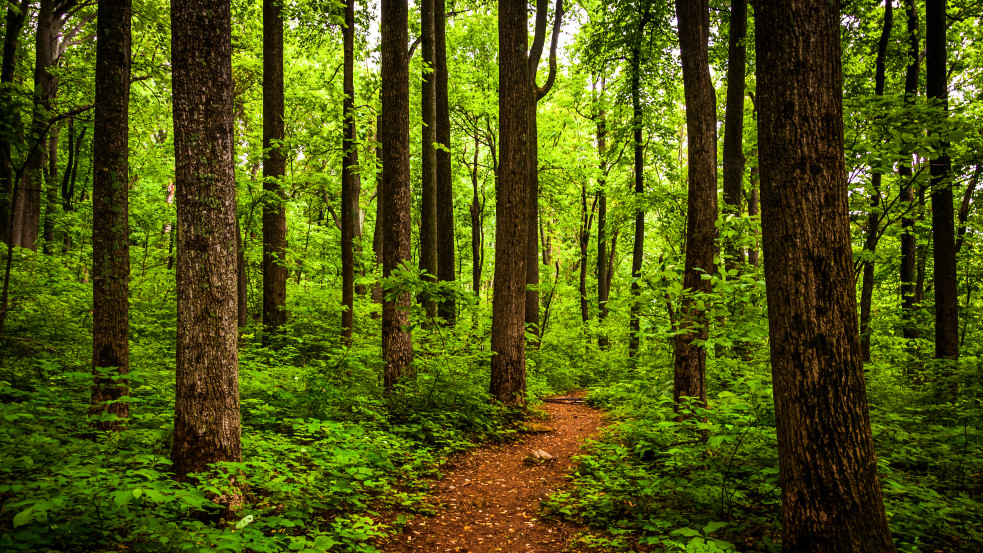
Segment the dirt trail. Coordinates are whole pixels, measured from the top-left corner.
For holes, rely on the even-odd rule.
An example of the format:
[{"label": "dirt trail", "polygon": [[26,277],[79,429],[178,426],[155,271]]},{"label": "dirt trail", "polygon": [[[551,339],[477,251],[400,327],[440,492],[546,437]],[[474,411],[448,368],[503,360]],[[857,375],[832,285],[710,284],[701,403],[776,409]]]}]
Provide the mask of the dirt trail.
[{"label": "dirt trail", "polygon": [[[389,553],[430,552],[481,553],[488,552],[561,553],[575,532],[571,525],[552,520],[539,520],[540,502],[567,484],[565,476],[570,472],[573,456],[578,455],[584,438],[596,435],[602,424],[601,413],[584,405],[546,403],[544,408],[552,416],[544,424],[554,429],[549,432],[529,434],[522,440],[512,444],[483,447],[463,454],[450,462],[444,479],[433,484],[431,491],[435,503],[442,506],[435,517],[413,519],[383,550]],[[555,459],[541,464],[530,464],[524,461],[533,450],[543,450]]]}]

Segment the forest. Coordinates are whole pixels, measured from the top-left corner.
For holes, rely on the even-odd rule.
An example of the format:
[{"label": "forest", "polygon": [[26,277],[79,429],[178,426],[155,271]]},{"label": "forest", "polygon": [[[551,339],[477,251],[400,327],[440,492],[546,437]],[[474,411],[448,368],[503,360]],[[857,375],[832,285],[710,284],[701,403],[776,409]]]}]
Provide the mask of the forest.
[{"label": "forest", "polygon": [[[413,551],[959,552],[983,550],[983,117],[983,0],[2,0],[0,89],[0,551],[400,552]],[[455,509],[435,490],[477,454],[531,446],[534,431],[562,440],[557,402],[574,404],[587,439],[575,455],[534,449],[528,459],[500,469],[502,479],[552,472],[561,484],[524,512],[565,541],[531,543],[522,533],[461,520],[460,544],[415,538]]]}]

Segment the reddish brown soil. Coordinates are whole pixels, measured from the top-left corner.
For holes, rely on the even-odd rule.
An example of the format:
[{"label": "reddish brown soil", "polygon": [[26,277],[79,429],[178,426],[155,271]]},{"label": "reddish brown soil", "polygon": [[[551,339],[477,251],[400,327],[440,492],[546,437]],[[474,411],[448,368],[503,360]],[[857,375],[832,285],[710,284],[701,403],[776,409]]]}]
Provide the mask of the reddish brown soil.
[{"label": "reddish brown soil", "polygon": [[[546,403],[544,408],[551,416],[545,424],[553,428],[552,432],[530,434],[511,444],[487,446],[463,454],[450,462],[445,477],[431,487],[433,502],[439,506],[436,516],[416,519],[405,525],[403,533],[396,536],[382,549],[390,553],[429,552],[482,553],[487,552],[562,553],[576,530],[571,525],[554,520],[540,520],[540,502],[566,485],[573,457],[580,453],[580,445],[585,438],[595,435],[603,424],[600,412],[583,405]],[[554,457],[554,461],[533,465],[523,461],[535,449],[542,449]]]}]

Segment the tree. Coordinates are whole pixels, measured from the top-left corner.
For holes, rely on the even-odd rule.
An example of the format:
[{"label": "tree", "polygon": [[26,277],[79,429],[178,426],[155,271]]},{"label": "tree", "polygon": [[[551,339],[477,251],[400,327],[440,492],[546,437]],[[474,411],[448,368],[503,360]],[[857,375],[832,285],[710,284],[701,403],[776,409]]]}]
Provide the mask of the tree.
[{"label": "tree", "polygon": [[688,192],[686,238],[686,256],[683,287],[686,291],[679,313],[679,334],[675,336],[674,398],[678,403],[682,397],[692,397],[705,405],[707,400],[705,379],[706,349],[697,341],[705,341],[709,334],[709,324],[702,298],[696,296],[711,292],[710,280],[702,277],[713,272],[717,233],[715,225],[717,217],[716,110],[714,88],[710,77],[708,55],[709,23],[709,2],[705,0],[699,3],[683,0],[677,0],[676,5],[686,107],[688,158]]},{"label": "tree", "polygon": [[[420,212],[420,251],[419,267],[425,279],[432,282],[436,280],[437,266],[437,241],[436,150],[434,146],[436,139],[436,105],[434,69],[436,52],[435,47],[434,0],[421,0],[421,13],[422,85],[421,89],[422,121],[421,169],[422,173],[421,194],[422,200]],[[437,315],[436,304],[427,294],[422,294],[420,300],[426,308],[428,317],[432,318]]]},{"label": "tree", "polygon": [[[451,151],[451,134],[448,93],[448,74],[446,48],[446,9],[444,0],[434,0],[435,56],[435,138],[439,146],[435,154],[436,168],[437,276],[440,281],[448,282],[456,280],[455,251],[455,229],[454,225]],[[453,326],[456,316],[456,304],[452,296],[442,300],[438,309],[439,317]]]},{"label": "tree", "polygon": [[[731,4],[728,43],[727,83],[725,125],[723,144],[723,199],[725,212],[738,217],[743,213],[743,178],[745,163],[743,152],[745,80],[746,62],[747,0],[732,0]],[[745,258],[742,250],[734,246],[733,241],[727,250],[726,271],[738,270]]]},{"label": "tree", "polygon": [[[948,150],[949,144],[944,141],[940,145],[940,152],[930,161],[932,214],[933,258],[933,278],[935,290],[935,358],[957,360],[959,353],[957,280],[953,200],[951,177],[951,162]],[[946,24],[946,0],[926,0],[926,96],[941,109],[943,119],[948,115]]]},{"label": "tree", "polygon": [[755,2],[762,226],[782,498],[783,550],[801,552],[890,552],[895,550],[887,524],[876,468],[857,325],[844,154],[840,52],[839,2],[820,0],[772,0]]},{"label": "tree", "polygon": [[[384,210],[383,245],[383,277],[388,278],[410,258],[410,194],[409,171],[409,105],[407,41],[408,6],[404,0],[383,0],[381,27],[381,75],[382,79],[381,106],[382,177]],[[382,346],[385,365],[384,380],[386,390],[392,390],[399,380],[409,375],[409,366],[413,359],[412,340],[409,324],[410,295],[406,291],[390,288],[384,291],[382,322]]]},{"label": "tree", "polygon": [[[874,264],[873,255],[877,247],[881,215],[878,211],[880,205],[882,172],[876,168],[871,176],[870,210],[868,215],[867,230],[867,237],[865,241],[865,250],[869,252],[869,258],[863,262],[863,277],[861,290],[860,315],[861,350],[864,362],[869,362],[871,358],[870,345],[870,326],[874,279]],[[885,8],[882,31],[879,41],[875,66],[875,96],[883,96],[885,87],[887,50],[893,22],[893,0],[885,0]]]},{"label": "tree", "polygon": [[[902,332],[906,339],[916,338],[918,334],[912,320],[915,307],[916,255],[916,243],[914,233],[915,219],[907,214],[901,220],[902,233],[901,242],[900,285],[902,300]],[[912,106],[917,96],[919,76],[919,25],[918,14],[914,0],[904,0],[907,24],[908,60],[905,77],[904,102],[907,109]],[[899,163],[899,176],[902,181],[901,200],[908,206],[912,206],[915,200],[913,186],[913,173],[911,162]]]},{"label": "tree", "polygon": [[[638,23],[636,39],[631,48],[631,76],[632,120],[634,151],[634,193],[636,200],[640,201],[644,192],[644,172],[643,113],[641,98],[641,43],[650,12],[650,4],[646,4],[645,10]],[[629,357],[636,358],[640,345],[640,298],[641,290],[639,281],[642,277],[641,272],[644,254],[645,214],[641,208],[637,208],[635,214],[634,235],[632,257],[631,288],[632,302],[629,327]]]},{"label": "tree", "polygon": [[536,82],[536,77],[545,42],[548,0],[537,0],[537,8],[534,39],[528,58],[528,80],[531,97],[526,107],[530,110],[528,117],[529,131],[527,139],[529,148],[527,166],[528,175],[526,208],[528,213],[526,259],[527,287],[525,305],[525,322],[534,336],[540,337],[539,318],[539,238],[537,231],[539,223],[538,133],[536,112],[538,101],[548,93],[555,81],[558,35],[563,13],[561,0],[557,0],[554,16],[554,20],[549,59],[550,67],[547,79],[543,86],[539,87]]},{"label": "tree", "polygon": [[350,344],[353,336],[354,308],[354,240],[356,220],[358,216],[357,183],[358,156],[354,112],[354,37],[355,31],[354,0],[346,0],[344,11],[345,22],[343,27],[344,67],[343,134],[341,222],[342,298],[342,332],[345,343]]},{"label": "tree", "polygon": [[174,473],[181,475],[205,470],[210,463],[241,460],[237,333],[234,146],[233,135],[230,2],[226,0],[173,0],[171,9],[175,172],[178,217],[177,240],[177,363],[174,432],[171,453]]},{"label": "tree", "polygon": [[5,244],[9,241],[11,218],[11,206],[14,190],[14,178],[12,162],[12,148],[11,143],[16,137],[12,130],[19,127],[19,115],[10,88],[14,80],[19,36],[25,20],[31,0],[21,0],[19,4],[9,6],[7,10],[5,31],[3,43],[2,62],[0,66],[0,120],[3,126],[0,130],[0,238]]},{"label": "tree", "polygon": [[[105,412],[123,420],[129,417],[129,403],[120,400],[129,392],[125,378],[129,368],[129,274],[130,270],[128,208],[128,144],[131,24],[131,0],[103,0],[98,5],[96,56],[96,86],[93,158],[93,217],[92,238],[93,260],[93,362],[94,379],[91,394],[92,413]],[[120,421],[108,421],[97,425],[105,430],[120,427]]]},{"label": "tree", "polygon": [[490,392],[495,399],[507,405],[524,405],[526,379],[525,368],[526,262],[527,256],[515,254],[526,251],[529,214],[527,210],[529,171],[530,110],[528,106],[531,99],[527,57],[526,0],[502,0],[499,4],[499,133],[500,141],[498,194],[496,212],[495,281],[493,303],[491,379]]},{"label": "tree", "polygon": [[283,36],[282,2],[278,0],[263,0],[263,189],[266,196],[263,206],[263,306],[264,340],[268,340],[286,321],[284,306],[286,298],[286,284],[288,273],[285,263],[286,244],[286,230],[285,193],[281,184],[286,168],[286,158],[283,151],[284,129]]}]

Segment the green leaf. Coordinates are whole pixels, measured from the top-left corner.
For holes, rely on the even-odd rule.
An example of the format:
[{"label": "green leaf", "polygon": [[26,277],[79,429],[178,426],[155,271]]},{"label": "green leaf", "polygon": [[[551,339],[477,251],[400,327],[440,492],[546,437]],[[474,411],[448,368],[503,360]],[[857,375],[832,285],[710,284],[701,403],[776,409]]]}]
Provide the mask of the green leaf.
[{"label": "green leaf", "polygon": [[718,530],[727,526],[727,522],[715,521],[707,524],[703,529],[703,533],[706,535],[714,532]]},{"label": "green leaf", "polygon": [[33,517],[33,507],[30,507],[14,516],[13,520],[13,524],[15,528],[25,525],[30,523]]},{"label": "green leaf", "polygon": [[138,499],[139,498],[143,495],[143,490],[139,488],[135,488],[137,489],[132,490],[133,497]]},{"label": "green leaf", "polygon": [[678,535],[686,537],[694,537],[702,535],[697,530],[687,527],[683,527],[672,531],[670,534],[674,535]]}]

